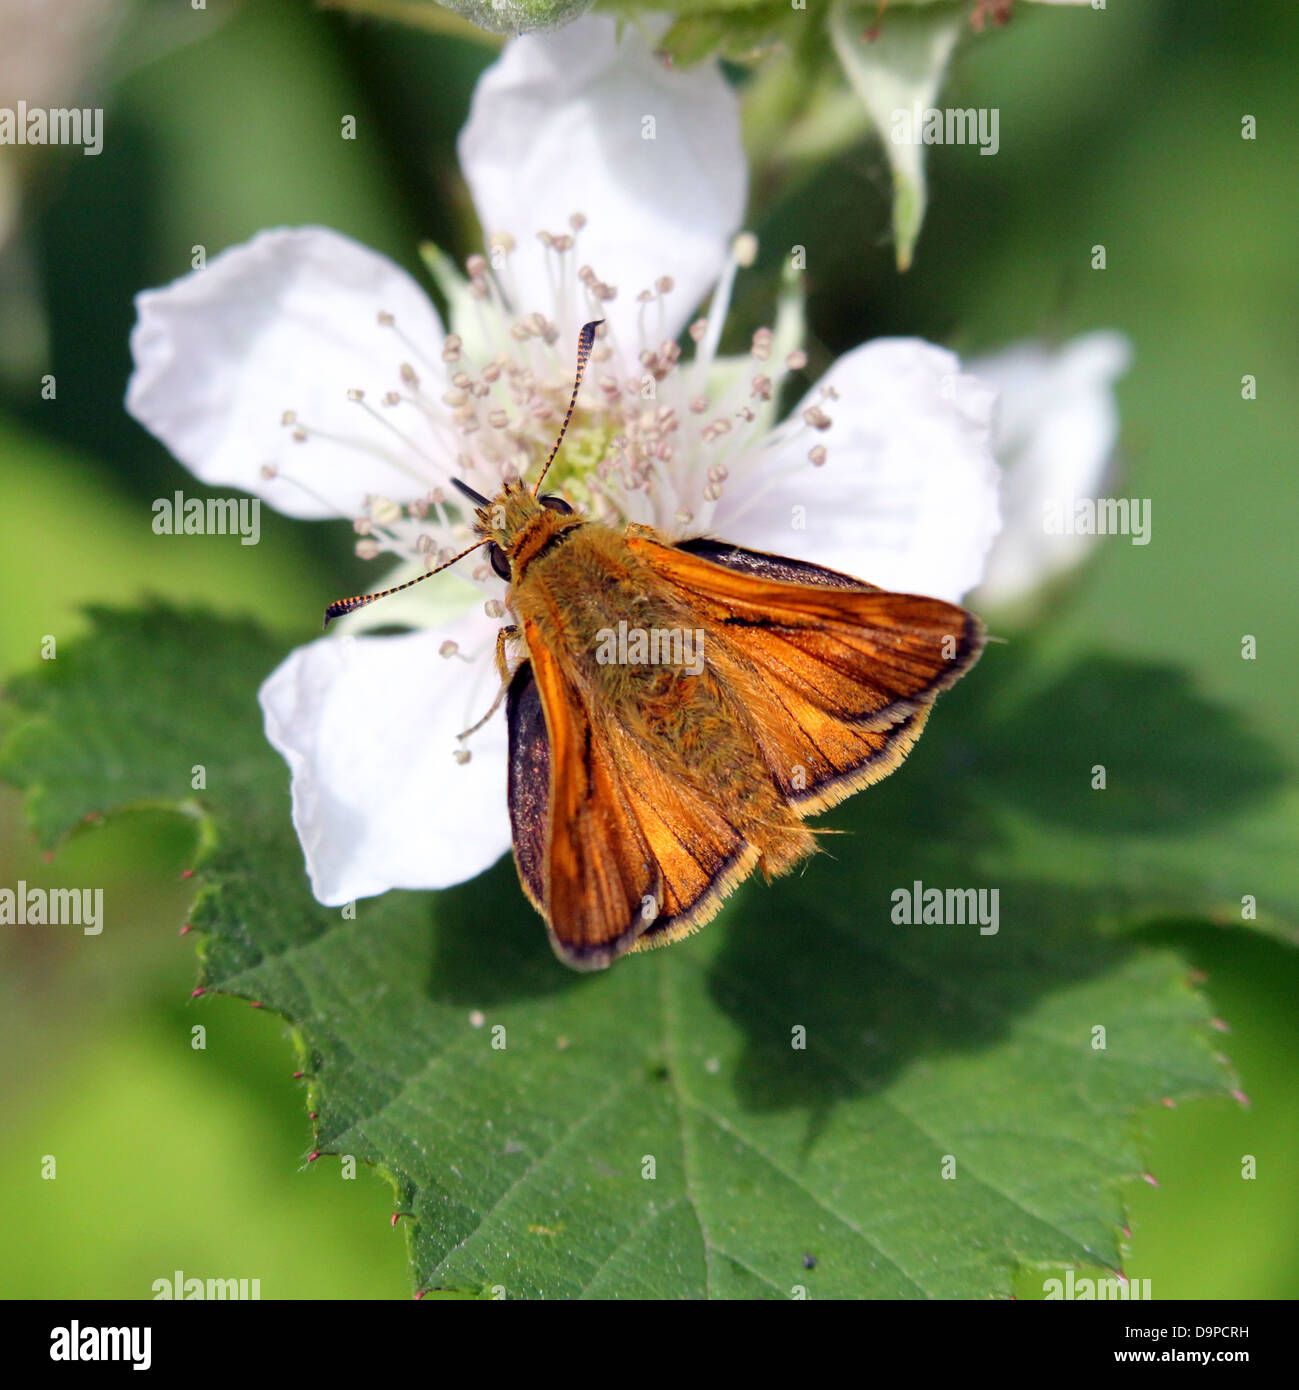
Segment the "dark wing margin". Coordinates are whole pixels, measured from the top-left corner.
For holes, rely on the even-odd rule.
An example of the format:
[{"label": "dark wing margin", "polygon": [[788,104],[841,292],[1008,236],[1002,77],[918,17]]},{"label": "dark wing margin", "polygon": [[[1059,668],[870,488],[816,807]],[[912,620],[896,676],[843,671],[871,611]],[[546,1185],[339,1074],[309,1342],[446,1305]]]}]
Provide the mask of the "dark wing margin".
[{"label": "dark wing margin", "polygon": [[522,887],[534,906],[544,913],[546,836],[550,789],[550,750],[541,698],[529,661],[524,660],[515,671],[507,692],[508,764],[508,801],[515,859]]},{"label": "dark wing margin", "polygon": [[848,575],[817,565],[770,553],[751,550],[706,536],[700,536],[679,542],[675,548],[736,571],[780,582],[869,591],[875,591],[877,587]]}]

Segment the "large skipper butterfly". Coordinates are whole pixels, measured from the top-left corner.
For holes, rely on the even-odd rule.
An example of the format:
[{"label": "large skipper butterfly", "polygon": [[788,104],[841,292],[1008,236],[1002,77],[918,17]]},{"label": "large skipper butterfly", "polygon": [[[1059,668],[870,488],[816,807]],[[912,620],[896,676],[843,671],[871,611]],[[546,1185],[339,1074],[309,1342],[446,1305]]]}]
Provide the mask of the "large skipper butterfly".
[{"label": "large skipper butterfly", "polygon": [[[709,921],[729,892],[759,867],[768,879],[790,870],[815,848],[805,819],[894,771],[919,737],[934,700],[977,660],[985,639],[981,622],[960,607],[934,598],[893,593],[825,568],[701,537],[674,543],[649,526],[616,528],[586,519],[559,496],[538,494],[573,414],[599,320],[580,332],[576,380],[565,421],[534,487],[509,480],[493,500],[455,482],[475,507],[476,542],[449,564],[485,544],[492,567],[510,585],[506,602],[513,621],[499,633],[496,656],[509,723],[508,794],[515,858],[523,889],[545,920],[560,960],[580,970],[603,968],[625,953],[674,942]],[[432,571],[396,588],[334,602],[325,612],[328,621],[431,576]]]}]

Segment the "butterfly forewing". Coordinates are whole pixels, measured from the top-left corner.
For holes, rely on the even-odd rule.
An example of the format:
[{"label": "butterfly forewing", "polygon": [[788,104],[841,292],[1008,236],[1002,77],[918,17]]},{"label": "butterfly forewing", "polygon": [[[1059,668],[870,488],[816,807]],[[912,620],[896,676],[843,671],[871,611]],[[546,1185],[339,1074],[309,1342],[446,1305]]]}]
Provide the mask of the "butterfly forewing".
[{"label": "butterfly forewing", "polygon": [[[654,919],[661,896],[661,871],[629,807],[610,741],[596,733],[587,701],[566,676],[560,658],[546,646],[534,624],[524,622],[524,635],[544,716],[549,776],[547,835],[541,870],[541,907],[551,929],[553,943],[566,961],[580,968],[598,968],[629,949],[636,936]],[[517,762],[539,770],[541,758],[526,759],[520,750]],[[511,729],[512,750],[522,739],[522,731]]]},{"label": "butterfly forewing", "polygon": [[[738,650],[761,674],[846,723],[886,730],[917,710],[950,685],[976,660],[984,640],[981,623],[965,610],[940,600],[873,589],[769,580],[636,534],[628,539],[629,548],[647,562],[655,574],[690,602],[710,641]],[[739,552],[756,559],[756,552]]]}]

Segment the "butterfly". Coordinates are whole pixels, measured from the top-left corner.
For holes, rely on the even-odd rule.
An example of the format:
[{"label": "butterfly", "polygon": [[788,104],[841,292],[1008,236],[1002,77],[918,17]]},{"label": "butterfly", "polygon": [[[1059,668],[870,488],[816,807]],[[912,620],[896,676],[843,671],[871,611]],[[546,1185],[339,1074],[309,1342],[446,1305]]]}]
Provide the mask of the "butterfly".
[{"label": "butterfly", "polygon": [[475,544],[435,569],[395,588],[336,601],[327,608],[325,622],[422,581],[484,545],[493,570],[508,582],[509,624],[498,633],[496,660],[504,700],[508,727],[508,798],[515,861],[523,890],[545,921],[558,959],[579,970],[603,969],[624,954],[677,941],[713,918],[727,894],[759,868],[768,879],[787,872],[815,850],[817,835],[804,821],[895,770],[919,738],[935,699],[977,661],[986,638],[981,621],[961,607],[935,598],[890,592],[836,571],[702,536],[675,542],[647,525],[608,526],[582,516],[563,497],[539,493],[573,415],[600,320],[581,329],[573,393],[559,434],[533,488],[509,479],[491,500],[453,479],[474,507]]}]

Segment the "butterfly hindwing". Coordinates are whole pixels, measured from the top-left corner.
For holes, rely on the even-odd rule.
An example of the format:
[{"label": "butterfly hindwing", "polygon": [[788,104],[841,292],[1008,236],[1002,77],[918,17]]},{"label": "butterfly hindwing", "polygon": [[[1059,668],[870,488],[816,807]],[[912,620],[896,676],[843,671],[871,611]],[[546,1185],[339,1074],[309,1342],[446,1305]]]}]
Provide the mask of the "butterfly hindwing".
[{"label": "butterfly hindwing", "polygon": [[[625,792],[636,821],[659,867],[662,889],[658,912],[631,948],[635,950],[679,939],[714,916],[727,892],[750,873],[759,853],[727,818],[725,808],[710,804],[664,769],[641,748],[634,753],[639,776],[626,779]],[[613,733],[614,738],[625,739],[625,734]]]}]

